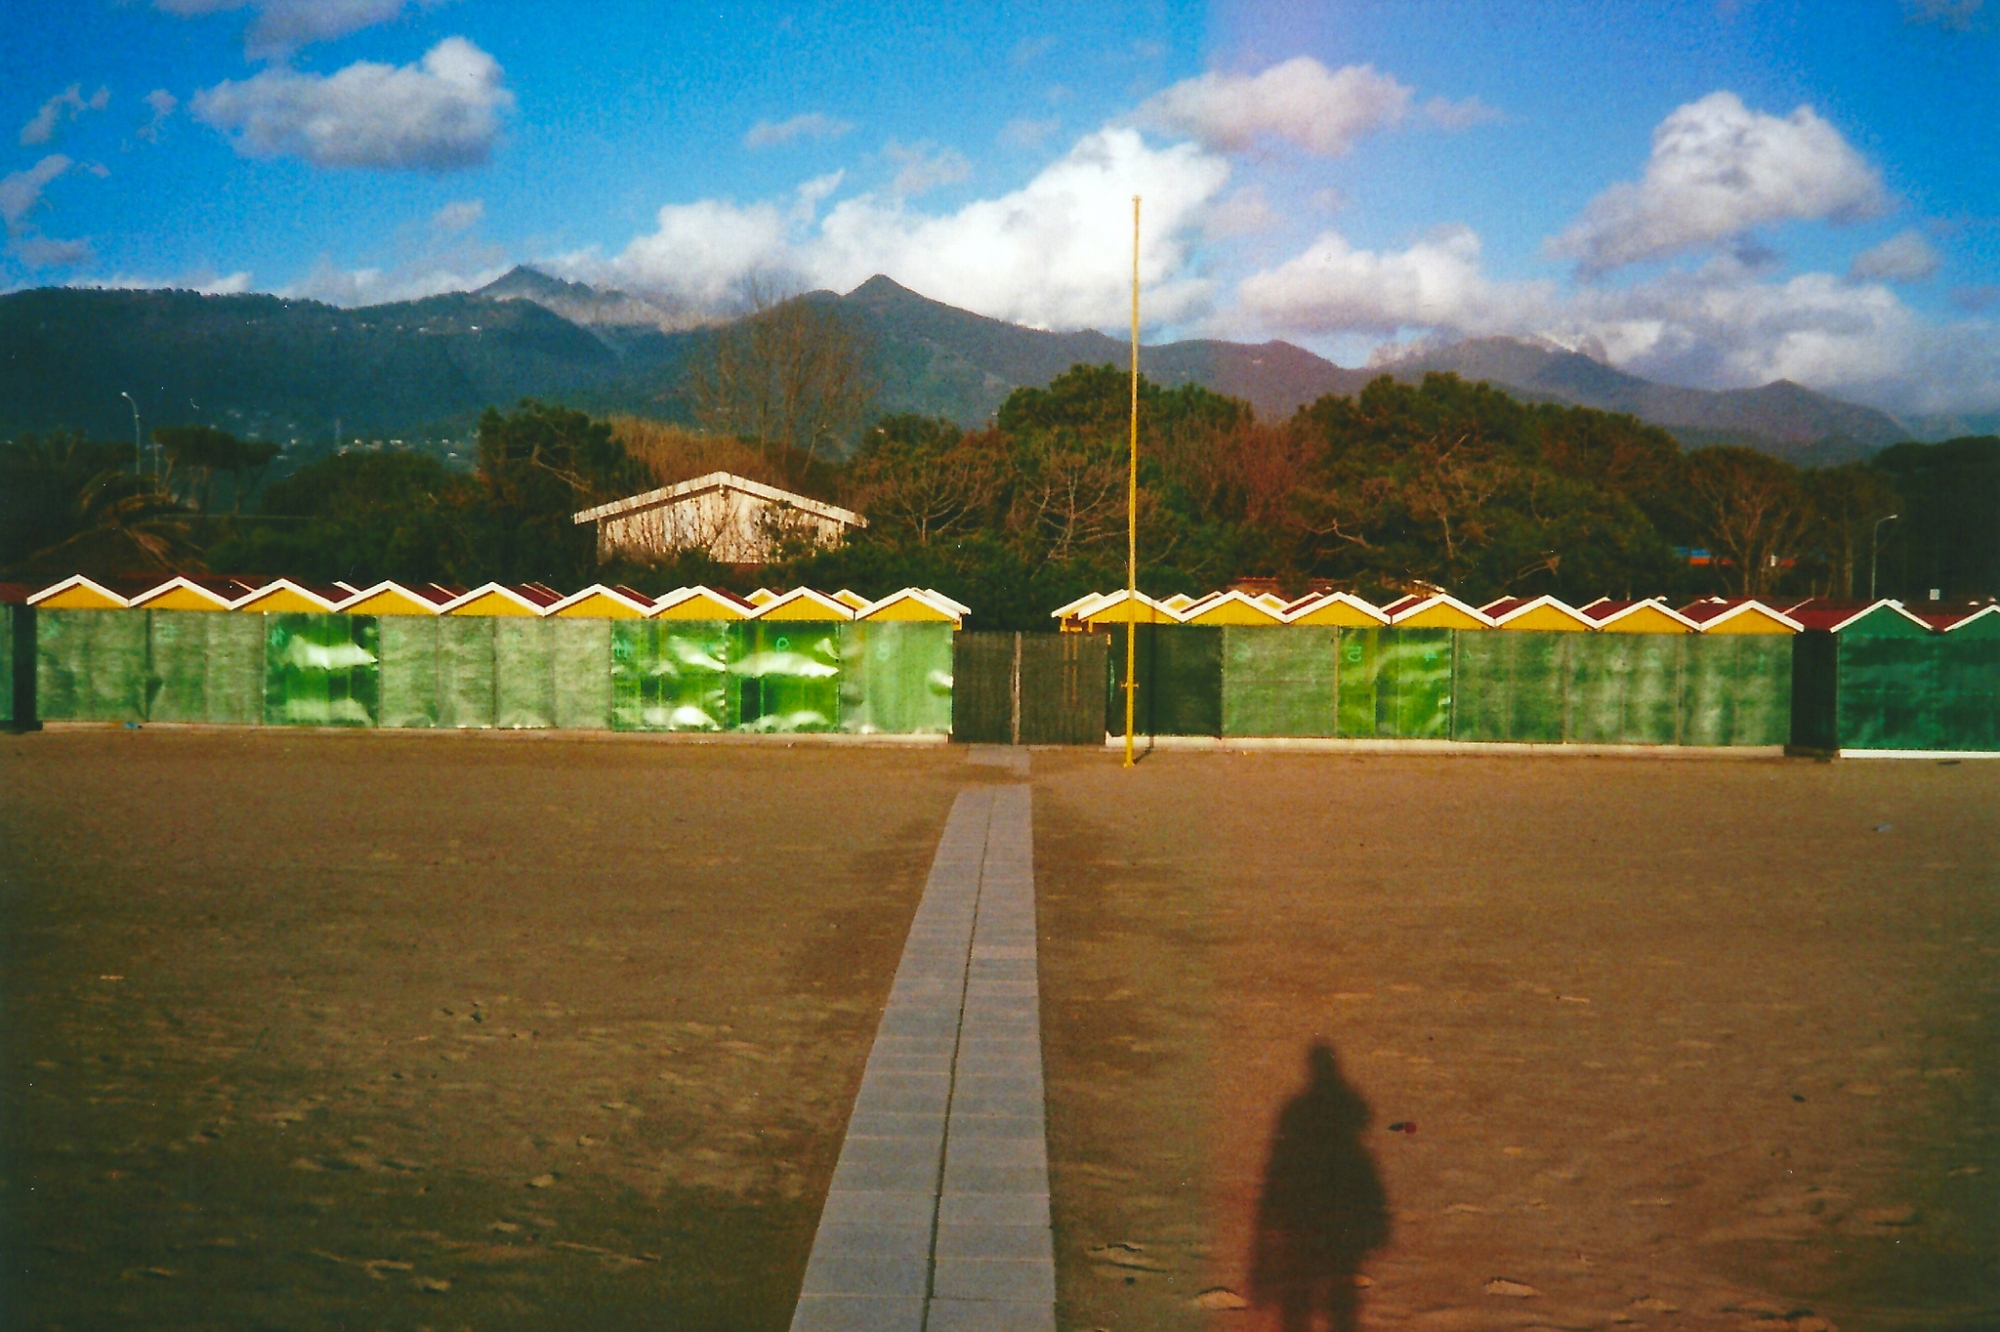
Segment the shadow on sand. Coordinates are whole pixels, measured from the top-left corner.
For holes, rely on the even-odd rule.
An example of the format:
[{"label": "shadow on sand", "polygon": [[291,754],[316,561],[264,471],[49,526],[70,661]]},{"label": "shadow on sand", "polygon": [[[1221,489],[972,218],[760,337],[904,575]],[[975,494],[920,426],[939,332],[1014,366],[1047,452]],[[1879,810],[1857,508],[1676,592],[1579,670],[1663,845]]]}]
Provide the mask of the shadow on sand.
[{"label": "shadow on sand", "polygon": [[1320,1318],[1331,1332],[1350,1332],[1357,1324],[1358,1293],[1355,1278],[1366,1255],[1388,1241],[1389,1225],[1384,1188],[1360,1135],[1372,1117],[1366,1101],[1343,1079],[1332,1047],[1316,1040],[1307,1053],[1307,1084],[1283,1107],[1272,1138],[1259,1201],[1249,1285],[1254,1306],[1278,1309],[1283,1332],[1309,1332]]}]

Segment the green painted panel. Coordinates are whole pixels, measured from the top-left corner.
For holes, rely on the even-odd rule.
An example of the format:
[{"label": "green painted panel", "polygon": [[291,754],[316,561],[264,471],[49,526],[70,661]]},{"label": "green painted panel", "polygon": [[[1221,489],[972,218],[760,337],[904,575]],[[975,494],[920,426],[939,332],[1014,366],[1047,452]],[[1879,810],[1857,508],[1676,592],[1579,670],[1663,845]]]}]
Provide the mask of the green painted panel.
[{"label": "green painted panel", "polygon": [[1013,632],[966,632],[953,636],[953,717],[952,736],[954,743],[1011,744],[1013,733],[1013,670],[1016,636]]},{"label": "green painted panel", "polygon": [[17,631],[17,620],[25,620],[34,613],[29,608],[0,604],[0,724],[11,725],[15,719],[15,668],[16,658],[14,642]]},{"label": "green painted panel", "polygon": [[1682,655],[1686,634],[1597,634],[1569,634],[1568,651],[1567,739],[1573,743],[1671,745],[1679,741]]},{"label": "green painted panel", "polygon": [[1337,687],[1338,703],[1336,734],[1345,738],[1374,738],[1377,734],[1377,696],[1380,685],[1381,646],[1382,630],[1368,627],[1342,627],[1338,630],[1337,653]]},{"label": "green painted panel", "polygon": [[1338,697],[1336,668],[1337,630],[1331,626],[1224,626],[1222,632],[1222,733],[1227,736],[1314,737],[1334,735]]},{"label": "green painted panel", "polygon": [[841,664],[839,695],[839,729],[860,734],[948,734],[952,729],[953,673],[953,627],[945,623],[855,622],[838,625],[838,642]]},{"label": "green painted panel", "polygon": [[1785,744],[1790,735],[1791,657],[1792,640],[1790,635],[1694,635],[1684,638],[1687,652],[1684,691],[1683,744],[1714,746],[1760,746]]},{"label": "green painted panel", "polygon": [[283,613],[264,616],[265,644],[264,721],[273,725],[375,726],[379,691],[379,635],[376,617],[310,613]]},{"label": "green painted panel", "polygon": [[544,621],[551,638],[551,664],[554,687],[553,725],[565,729],[604,729],[609,727],[612,701],[611,619],[581,618],[554,618]]},{"label": "green painted panel", "polygon": [[437,689],[437,726],[469,730],[494,727],[496,710],[495,617],[471,616],[438,616]]},{"label": "green painted panel", "polygon": [[613,620],[611,636],[611,726],[621,730],[717,731],[727,729],[731,721],[728,665],[736,645],[731,625],[726,622]]},{"label": "green painted panel", "polygon": [[1977,639],[2000,639],[2000,615],[1984,614],[1958,628],[1953,629],[1942,635],[1949,641]]},{"label": "green painted panel", "polygon": [[150,611],[148,719],[163,722],[257,725],[264,720],[265,667],[263,658],[266,629],[263,616],[249,613],[184,611]]},{"label": "green painted panel", "polygon": [[[1024,633],[1018,636],[1020,648],[1020,697],[1019,740],[1025,744],[1102,745],[1107,730],[1101,685],[1108,675],[1107,653],[1108,635],[1089,633]],[[954,724],[962,695],[954,680]],[[1122,710],[1117,723],[1122,736]]]},{"label": "green painted panel", "polygon": [[143,721],[145,717],[149,613],[143,610],[43,610],[37,611],[36,680],[38,716],[47,721]]},{"label": "green painted panel", "polygon": [[1843,639],[1851,637],[1886,637],[1908,639],[1928,638],[1932,631],[1926,626],[1912,622],[1908,616],[1899,613],[1891,607],[1884,606],[1871,611],[1860,619],[1849,624],[1839,632]]},{"label": "green painted panel", "polygon": [[1152,675],[1154,699],[1150,715],[1155,734],[1217,736],[1222,735],[1222,628],[1218,626],[1164,625],[1155,627],[1155,650]]},{"label": "green painted panel", "polygon": [[384,728],[431,728],[440,725],[439,665],[441,618],[428,615],[387,615],[378,618],[381,651],[378,723]]},{"label": "green painted panel", "polygon": [[1453,738],[1462,741],[1495,742],[1513,739],[1510,705],[1515,642],[1526,635],[1508,631],[1466,632],[1460,635],[1457,647],[1457,679],[1451,725]]},{"label": "green painted panel", "polygon": [[736,701],[736,729],[763,732],[810,732],[835,730],[838,724],[841,668],[838,622],[749,622],[731,626],[735,648],[728,665]]},{"label": "green painted panel", "polygon": [[1925,643],[1934,663],[1930,681],[1933,722],[1929,732],[1932,742],[1920,747],[1957,751],[2000,752],[2000,636],[1973,636],[1969,634],[1938,636]]},{"label": "green painted panel", "polygon": [[507,729],[549,729],[555,724],[555,692],[551,622],[537,617],[494,617],[494,657],[495,727]]},{"label": "green painted panel", "polygon": [[1453,701],[1453,630],[1390,627],[1376,631],[1381,635],[1380,671],[1376,693],[1376,734],[1401,739],[1449,739]]}]

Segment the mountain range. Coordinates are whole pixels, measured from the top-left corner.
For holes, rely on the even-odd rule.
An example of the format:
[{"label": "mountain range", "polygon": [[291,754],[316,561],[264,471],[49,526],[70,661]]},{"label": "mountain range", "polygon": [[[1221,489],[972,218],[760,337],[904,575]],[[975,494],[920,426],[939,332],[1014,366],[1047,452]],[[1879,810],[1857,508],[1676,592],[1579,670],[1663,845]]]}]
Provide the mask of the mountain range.
[{"label": "mountain range", "polygon": [[[463,439],[480,410],[531,396],[602,411],[684,418],[687,406],[677,391],[687,360],[715,328],[640,298],[519,268],[479,290],[353,309],[267,295],[203,295],[186,291],[45,288],[0,295],[0,437],[73,426],[111,439],[132,428],[128,392],[147,425],[207,421],[246,435],[307,444],[341,438]],[[1325,394],[1352,395],[1381,373],[1412,381],[1438,370],[1489,382],[1518,397],[1626,412],[1671,431],[1687,446],[1738,442],[1812,465],[1851,460],[1920,433],[1911,423],[1786,382],[1719,392],[1653,383],[1551,343],[1488,337],[1418,350],[1380,367],[1348,369],[1293,344],[1190,340],[1141,347],[1141,370],[1168,387],[1192,382],[1250,401],[1262,417],[1282,417]],[[795,299],[828,303],[865,332],[876,359],[879,411],[916,411],[982,425],[1015,387],[1044,384],[1077,362],[1127,364],[1128,345],[1098,332],[1049,332],[992,319],[933,301],[878,275],[845,295],[817,291]]]}]

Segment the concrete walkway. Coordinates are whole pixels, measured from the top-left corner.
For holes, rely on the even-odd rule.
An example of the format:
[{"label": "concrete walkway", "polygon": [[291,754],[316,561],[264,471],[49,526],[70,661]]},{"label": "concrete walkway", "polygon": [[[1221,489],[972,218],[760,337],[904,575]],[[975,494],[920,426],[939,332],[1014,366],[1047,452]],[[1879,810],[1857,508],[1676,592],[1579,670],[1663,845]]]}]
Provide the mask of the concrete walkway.
[{"label": "concrete walkway", "polygon": [[1036,960],[1030,787],[970,788],[959,795],[944,830],[862,1081],[816,1237],[792,1328],[796,1332],[1054,1332],[1054,1270],[1050,1224]]}]

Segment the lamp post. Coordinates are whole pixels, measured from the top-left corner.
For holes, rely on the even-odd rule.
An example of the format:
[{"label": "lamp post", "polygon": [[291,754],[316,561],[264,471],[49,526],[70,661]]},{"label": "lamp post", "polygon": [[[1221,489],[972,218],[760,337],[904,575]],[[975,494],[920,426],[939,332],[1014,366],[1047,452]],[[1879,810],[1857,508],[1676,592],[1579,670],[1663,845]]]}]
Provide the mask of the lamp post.
[{"label": "lamp post", "polygon": [[140,415],[135,401],[128,392],[120,391],[119,395],[127,401],[131,408],[133,418],[135,451],[135,478],[143,473],[143,450],[141,439]]},{"label": "lamp post", "polygon": [[1892,514],[1876,520],[1871,531],[1870,598],[1871,603],[1876,600],[1877,574],[1879,547],[1879,530],[1885,522],[1897,520],[1901,515]]}]

